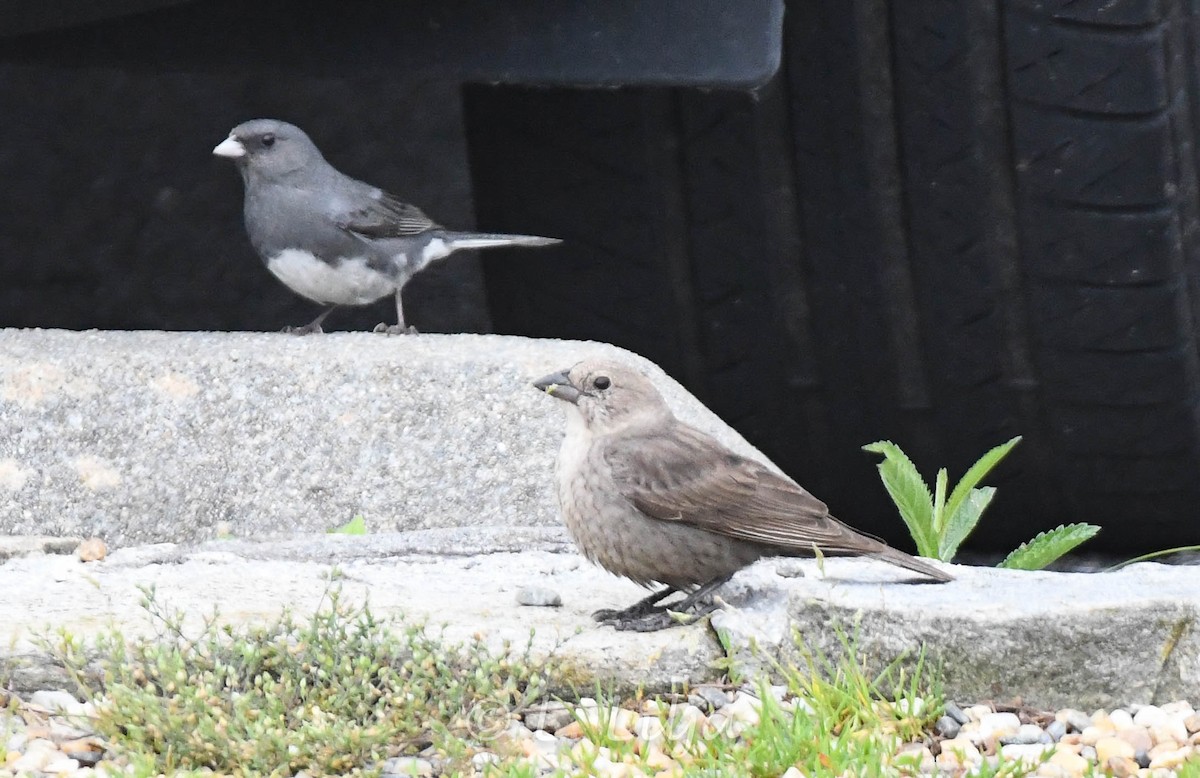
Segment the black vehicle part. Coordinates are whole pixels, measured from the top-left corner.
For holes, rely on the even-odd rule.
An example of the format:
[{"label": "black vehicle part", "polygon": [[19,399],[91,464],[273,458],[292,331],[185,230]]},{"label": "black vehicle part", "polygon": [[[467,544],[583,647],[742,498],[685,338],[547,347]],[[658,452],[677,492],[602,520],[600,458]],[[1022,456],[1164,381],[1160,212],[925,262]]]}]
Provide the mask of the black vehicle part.
[{"label": "black vehicle part", "polygon": [[955,479],[983,451],[1019,433],[1025,440],[991,482],[1001,487],[993,512],[974,539],[977,548],[1003,549],[1064,521],[1091,521],[1105,528],[1092,547],[1129,553],[1197,540],[1193,518],[1200,503],[1200,365],[1197,354],[1196,119],[1200,104],[1192,6],[1181,0],[1013,0],[1000,4],[978,0],[805,2],[786,6],[783,71],[756,94],[679,89],[571,90],[472,85],[466,89],[466,114],[479,222],[491,230],[514,226],[567,239],[561,253],[497,259],[484,270],[496,331],[614,341],[659,362],[847,520],[897,542],[905,535],[860,445],[885,437],[900,443],[932,480],[931,468],[945,463]]}]

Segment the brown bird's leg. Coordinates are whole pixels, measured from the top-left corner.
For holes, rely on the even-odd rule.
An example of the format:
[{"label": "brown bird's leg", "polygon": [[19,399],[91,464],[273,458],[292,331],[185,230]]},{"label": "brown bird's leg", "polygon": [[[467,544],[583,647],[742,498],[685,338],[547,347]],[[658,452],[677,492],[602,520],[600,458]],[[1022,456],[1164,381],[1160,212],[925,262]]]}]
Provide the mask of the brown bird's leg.
[{"label": "brown bird's leg", "polygon": [[285,333],[298,335],[319,334],[323,333],[322,324],[324,320],[337,306],[331,305],[318,315],[313,321],[306,325],[299,327],[289,326],[283,328],[282,332]]},{"label": "brown bird's leg", "polygon": [[[690,624],[715,610],[719,606],[710,599],[706,600],[713,592],[732,578],[733,572],[710,580],[699,587],[678,603],[658,607],[651,612],[631,617],[603,621],[617,630],[647,632],[656,631],[673,626]],[[673,616],[672,613],[685,614],[691,618]]]},{"label": "brown bird's leg", "polygon": [[659,601],[679,591],[674,587],[669,586],[642,599],[625,609],[620,610],[610,609],[602,609],[595,611],[592,615],[593,619],[604,624],[609,624],[615,622],[645,615],[660,610],[662,606],[656,606]]}]

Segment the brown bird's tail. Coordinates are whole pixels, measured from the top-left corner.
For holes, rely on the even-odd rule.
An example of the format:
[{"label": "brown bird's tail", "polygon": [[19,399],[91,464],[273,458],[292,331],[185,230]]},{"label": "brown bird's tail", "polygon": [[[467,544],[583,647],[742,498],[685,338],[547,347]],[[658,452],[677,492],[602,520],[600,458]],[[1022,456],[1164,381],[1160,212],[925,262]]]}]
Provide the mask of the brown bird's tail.
[{"label": "brown bird's tail", "polygon": [[884,544],[880,543],[879,548],[868,552],[869,555],[884,561],[924,575],[940,582],[947,582],[953,580],[952,576],[921,559],[912,556]]}]

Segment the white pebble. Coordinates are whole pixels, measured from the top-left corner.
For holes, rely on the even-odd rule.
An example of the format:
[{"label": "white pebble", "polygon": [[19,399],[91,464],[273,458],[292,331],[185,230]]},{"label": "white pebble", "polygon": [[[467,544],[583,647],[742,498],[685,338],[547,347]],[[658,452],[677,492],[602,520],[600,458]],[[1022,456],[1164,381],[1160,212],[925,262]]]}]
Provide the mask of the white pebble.
[{"label": "white pebble", "polygon": [[941,751],[936,760],[939,766],[953,769],[958,767],[976,764],[980,762],[981,758],[980,752],[973,743],[962,738],[946,740],[941,743]]},{"label": "white pebble", "polygon": [[729,719],[721,712],[715,713],[711,719],[704,714],[697,706],[689,704],[677,704],[671,706],[670,712],[667,724],[669,728],[673,739],[678,741],[691,739],[698,735],[706,722],[711,722],[714,727],[723,726]]},{"label": "white pebble", "polygon": [[964,709],[963,712],[967,715],[969,719],[976,722],[981,721],[984,716],[990,715],[992,711],[990,707],[983,705],[975,705]]},{"label": "white pebble", "polygon": [[642,716],[634,724],[633,731],[639,740],[653,743],[661,741],[665,735],[662,723],[659,718],[651,716]]},{"label": "white pebble", "polygon": [[761,706],[761,701],[749,695],[739,694],[733,702],[721,709],[721,713],[730,720],[752,725],[757,723],[760,717],[759,713]]},{"label": "white pebble", "polygon": [[517,603],[524,606],[541,607],[557,607],[562,605],[562,599],[559,593],[546,587],[530,586],[519,589],[516,596]]},{"label": "white pebble", "polygon": [[34,693],[29,700],[31,704],[55,712],[59,712],[74,715],[84,714],[83,704],[76,700],[74,696],[64,690],[42,690]]},{"label": "white pebble", "polygon": [[537,730],[532,733],[530,739],[535,750],[541,753],[554,753],[558,751],[559,747],[559,742],[554,734],[541,730]]},{"label": "white pebble", "polygon": [[41,767],[43,772],[57,774],[74,773],[80,769],[80,763],[76,760],[72,758],[57,758]]},{"label": "white pebble", "polygon": [[1013,744],[1032,744],[1041,742],[1045,733],[1042,728],[1034,724],[1020,724],[1015,734],[1008,737],[1013,738]]},{"label": "white pebble", "polygon": [[531,730],[519,721],[510,721],[504,731],[499,734],[498,737],[512,742],[518,742],[526,740],[531,737]]},{"label": "white pebble", "polygon": [[499,761],[500,757],[493,752],[483,751],[472,756],[472,766],[478,771],[482,771],[487,765],[495,763]]},{"label": "white pebble", "polygon": [[384,772],[406,776],[433,776],[433,764],[423,758],[407,757],[393,757],[384,763]]},{"label": "white pebble", "polygon": [[1129,712],[1122,709],[1116,709],[1109,714],[1109,718],[1115,730],[1120,731],[1134,726],[1134,721],[1133,717]]},{"label": "white pebble", "polygon": [[990,713],[980,719],[980,734],[984,740],[991,738],[998,738],[1013,735],[1017,732],[1020,726],[1019,718],[1013,713],[1005,712],[1001,713]]},{"label": "white pebble", "polygon": [[1138,726],[1148,728],[1154,725],[1163,723],[1169,719],[1168,715],[1158,707],[1150,705],[1145,706],[1141,706],[1133,716],[1133,723]]},{"label": "white pebble", "polygon": [[617,729],[623,729],[628,730],[632,728],[638,716],[635,711],[619,708],[608,708],[591,707],[576,710],[575,714],[581,725],[610,732]]},{"label": "white pebble", "polygon": [[999,752],[1005,759],[1018,760],[1030,764],[1040,762],[1044,755],[1054,747],[1049,744],[1034,743],[1030,744],[1020,744],[1004,745],[999,748]]},{"label": "white pebble", "polygon": [[1170,742],[1180,746],[1188,740],[1188,732],[1182,720],[1169,718],[1164,718],[1164,720],[1148,727],[1149,735],[1155,744],[1166,743]]},{"label": "white pebble", "polygon": [[1056,719],[1064,723],[1076,732],[1081,732],[1092,724],[1091,716],[1081,710],[1068,708],[1060,711],[1056,715]]},{"label": "white pebble", "polygon": [[1150,769],[1173,769],[1182,765],[1193,753],[1192,749],[1188,748],[1181,748],[1174,751],[1159,755],[1151,759],[1149,766]]},{"label": "white pebble", "polygon": [[[59,753],[52,743],[50,748],[30,748],[8,767],[17,774],[43,771],[44,767],[60,756]],[[36,743],[41,741],[32,741]]]},{"label": "white pebble", "polygon": [[69,725],[63,722],[62,718],[58,717],[52,717],[49,724],[50,734],[50,739],[56,742],[61,742],[79,739],[93,734],[92,731]]},{"label": "white pebble", "polygon": [[984,738],[980,731],[980,723],[977,721],[968,721],[966,724],[962,725],[956,737],[960,739],[965,739],[971,741],[974,745],[979,746],[983,744]]}]

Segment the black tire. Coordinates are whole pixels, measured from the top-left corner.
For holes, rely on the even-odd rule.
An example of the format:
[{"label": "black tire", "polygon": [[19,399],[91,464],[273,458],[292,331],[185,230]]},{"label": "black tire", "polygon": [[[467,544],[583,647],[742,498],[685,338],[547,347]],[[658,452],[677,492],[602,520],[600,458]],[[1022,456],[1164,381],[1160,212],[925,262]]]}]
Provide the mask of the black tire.
[{"label": "black tire", "polygon": [[1200,500],[1200,362],[1197,351],[1197,162],[1193,139],[1200,106],[1192,9],[1184,0],[1080,2],[950,0],[922,3],[879,0],[810,0],[788,4],[784,68],[758,95],[678,89],[595,91],[478,86],[465,91],[478,220],[483,228],[555,234],[568,240],[558,255],[510,256],[485,263],[489,298],[496,331],[612,341],[659,362],[848,521],[897,541],[904,534],[860,445],[884,437],[903,445],[925,472],[947,464],[954,479],[984,450],[1019,433],[1025,441],[992,481],[1002,489],[974,547],[1003,551],[1036,532],[1070,520],[1105,526],[1093,548],[1128,553],[1198,540],[1192,517]]}]

